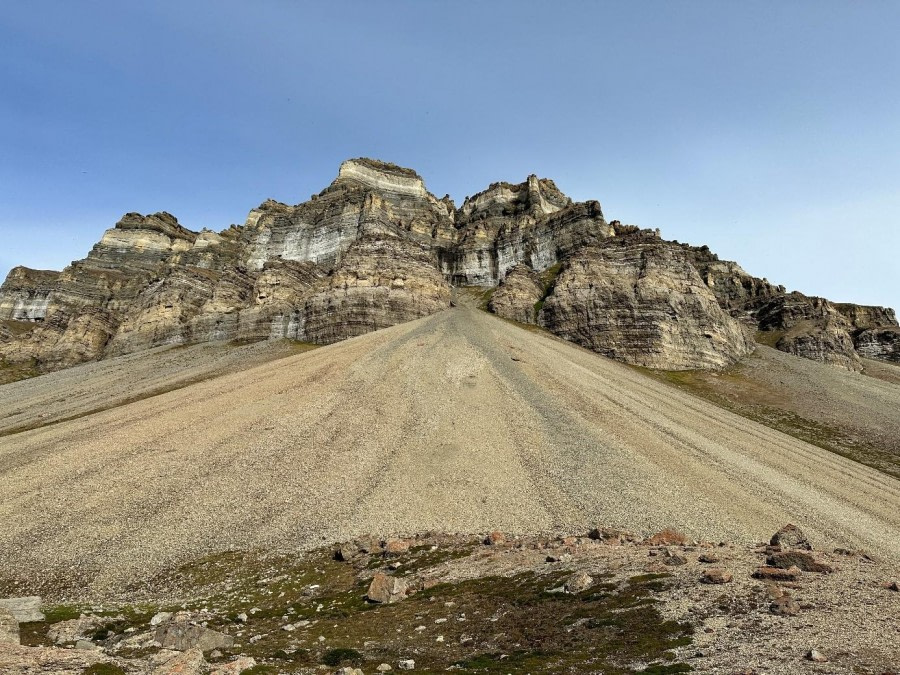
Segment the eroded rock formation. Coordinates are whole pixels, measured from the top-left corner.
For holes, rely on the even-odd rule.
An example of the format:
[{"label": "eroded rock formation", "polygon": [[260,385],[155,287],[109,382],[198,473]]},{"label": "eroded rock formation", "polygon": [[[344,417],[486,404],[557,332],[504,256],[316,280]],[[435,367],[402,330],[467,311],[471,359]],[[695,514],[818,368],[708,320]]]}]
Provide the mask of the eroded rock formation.
[{"label": "eroded rock formation", "polygon": [[328,343],[427,315],[451,306],[451,286],[478,286],[495,290],[488,308],[515,321],[539,324],[567,339],[626,362],[661,368],[717,368],[733,362],[753,348],[746,335],[757,329],[770,332],[782,351],[859,370],[859,356],[897,360],[900,330],[892,310],[833,303],[796,294],[746,273],[736,263],[719,260],[709,249],[664,241],[657,232],[606,221],[598,201],[572,202],[551,180],[530,176],[521,184],[497,183],[466,200],[458,210],[448,195],[438,200],[415,171],[375,160],[357,159],[344,162],[332,184],[304,203],[292,206],[271,200],[250,211],[245,224],[217,232],[188,230],[169,213],[126,214],[85,257],[59,272],[13,268],[0,290],[0,381],[162,345],[224,340],[292,339]]}]

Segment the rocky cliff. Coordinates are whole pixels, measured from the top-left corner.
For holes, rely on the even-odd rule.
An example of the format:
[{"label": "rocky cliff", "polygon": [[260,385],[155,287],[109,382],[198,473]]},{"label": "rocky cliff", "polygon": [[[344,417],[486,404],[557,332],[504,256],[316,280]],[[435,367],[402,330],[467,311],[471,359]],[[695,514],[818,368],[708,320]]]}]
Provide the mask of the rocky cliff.
[{"label": "rocky cliff", "polygon": [[758,329],[768,331],[780,350],[859,370],[859,355],[900,361],[897,320],[891,310],[833,303],[796,294],[745,273],[735,262],[721,261],[707,249],[666,241],[655,232],[606,221],[598,201],[572,202],[551,180],[530,176],[522,184],[496,183],[456,207],[451,199],[432,196],[417,172],[373,159],[344,161],[334,182],[309,200],[293,206],[270,200],[251,210],[245,223],[219,232],[188,230],[169,213],[127,214],[81,259],[59,272],[14,268],[0,289],[0,381],[162,345],[225,340],[289,339],[329,343],[420,317],[451,306],[451,286],[478,286],[494,290],[488,307],[497,314],[523,323],[534,323],[596,351],[635,364],[668,369],[719,368],[734,361],[753,349],[747,335]]}]

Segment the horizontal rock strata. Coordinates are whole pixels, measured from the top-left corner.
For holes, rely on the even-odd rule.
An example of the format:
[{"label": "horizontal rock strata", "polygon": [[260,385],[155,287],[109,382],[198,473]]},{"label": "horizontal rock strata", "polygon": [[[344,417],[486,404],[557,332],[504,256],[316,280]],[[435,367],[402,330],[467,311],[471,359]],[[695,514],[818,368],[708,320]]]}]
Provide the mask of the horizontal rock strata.
[{"label": "horizontal rock strata", "polygon": [[328,343],[420,317],[449,307],[451,286],[495,288],[488,308],[503,317],[536,324],[611,357],[657,368],[719,368],[737,360],[751,348],[740,326],[771,333],[768,339],[783,351],[855,370],[862,368],[859,356],[897,361],[899,328],[893,310],[812,299],[750,275],[733,262],[720,260],[709,249],[665,241],[656,233],[605,219],[598,201],[573,202],[550,180],[531,175],[523,183],[496,182],[456,207],[450,197],[435,198],[414,170],[363,157],[342,163],[335,181],[308,201],[292,206],[269,199],[250,212],[244,224],[217,232],[188,230],[169,213],[125,214],[83,258],[59,272],[14,268],[0,288],[0,382],[153,347],[213,341],[282,338]]}]

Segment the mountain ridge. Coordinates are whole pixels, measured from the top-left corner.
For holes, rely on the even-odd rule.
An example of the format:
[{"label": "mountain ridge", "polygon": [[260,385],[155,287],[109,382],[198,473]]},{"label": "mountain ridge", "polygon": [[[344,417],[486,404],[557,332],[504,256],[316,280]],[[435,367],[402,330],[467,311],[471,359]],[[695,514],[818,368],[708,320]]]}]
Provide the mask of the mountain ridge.
[{"label": "mountain ridge", "polygon": [[[670,370],[724,368],[752,351],[754,330],[782,351],[855,370],[863,370],[859,356],[900,361],[900,330],[892,309],[834,303],[792,292],[746,273],[737,263],[721,260],[707,248],[663,240],[658,232],[606,220],[598,201],[573,202],[551,180],[531,175],[521,183],[496,182],[457,205],[448,197],[436,198],[416,171],[370,158],[345,160],[331,184],[307,201],[292,206],[269,199],[250,211],[244,224],[217,232],[188,230],[169,213],[126,213],[82,259],[57,272],[15,267],[0,288],[0,366],[5,380],[162,345],[284,337],[324,344],[424,316],[448,307],[453,286],[480,286],[499,295],[489,306],[500,315],[541,326],[572,341],[628,363]],[[515,283],[531,274],[541,277],[530,284]]]}]

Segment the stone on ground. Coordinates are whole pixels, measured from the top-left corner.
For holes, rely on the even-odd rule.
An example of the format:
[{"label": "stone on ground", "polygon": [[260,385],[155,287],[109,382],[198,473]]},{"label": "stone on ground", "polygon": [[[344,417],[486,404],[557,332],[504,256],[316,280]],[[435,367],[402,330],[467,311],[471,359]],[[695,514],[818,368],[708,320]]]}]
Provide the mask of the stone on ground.
[{"label": "stone on ground", "polygon": [[25,597],[0,598],[0,607],[5,607],[11,611],[19,623],[37,622],[45,620],[45,615],[40,611],[41,603],[41,598],[38,596],[27,596]]},{"label": "stone on ground", "polygon": [[380,603],[394,603],[400,601],[406,596],[407,588],[407,582],[403,579],[386,575],[380,572],[375,574],[367,592],[367,597],[370,601]]},{"label": "stone on ground", "polygon": [[805,535],[800,528],[792,524],[787,524],[772,536],[770,543],[773,546],[781,546],[783,549],[788,548],[811,550],[812,546]]},{"label": "stone on ground", "polygon": [[233,646],[234,638],[226,634],[206,628],[202,626],[194,625],[184,622],[177,622],[163,625],[157,628],[155,638],[162,648],[183,651],[198,649],[202,652],[211,651],[215,649],[227,649]]}]

